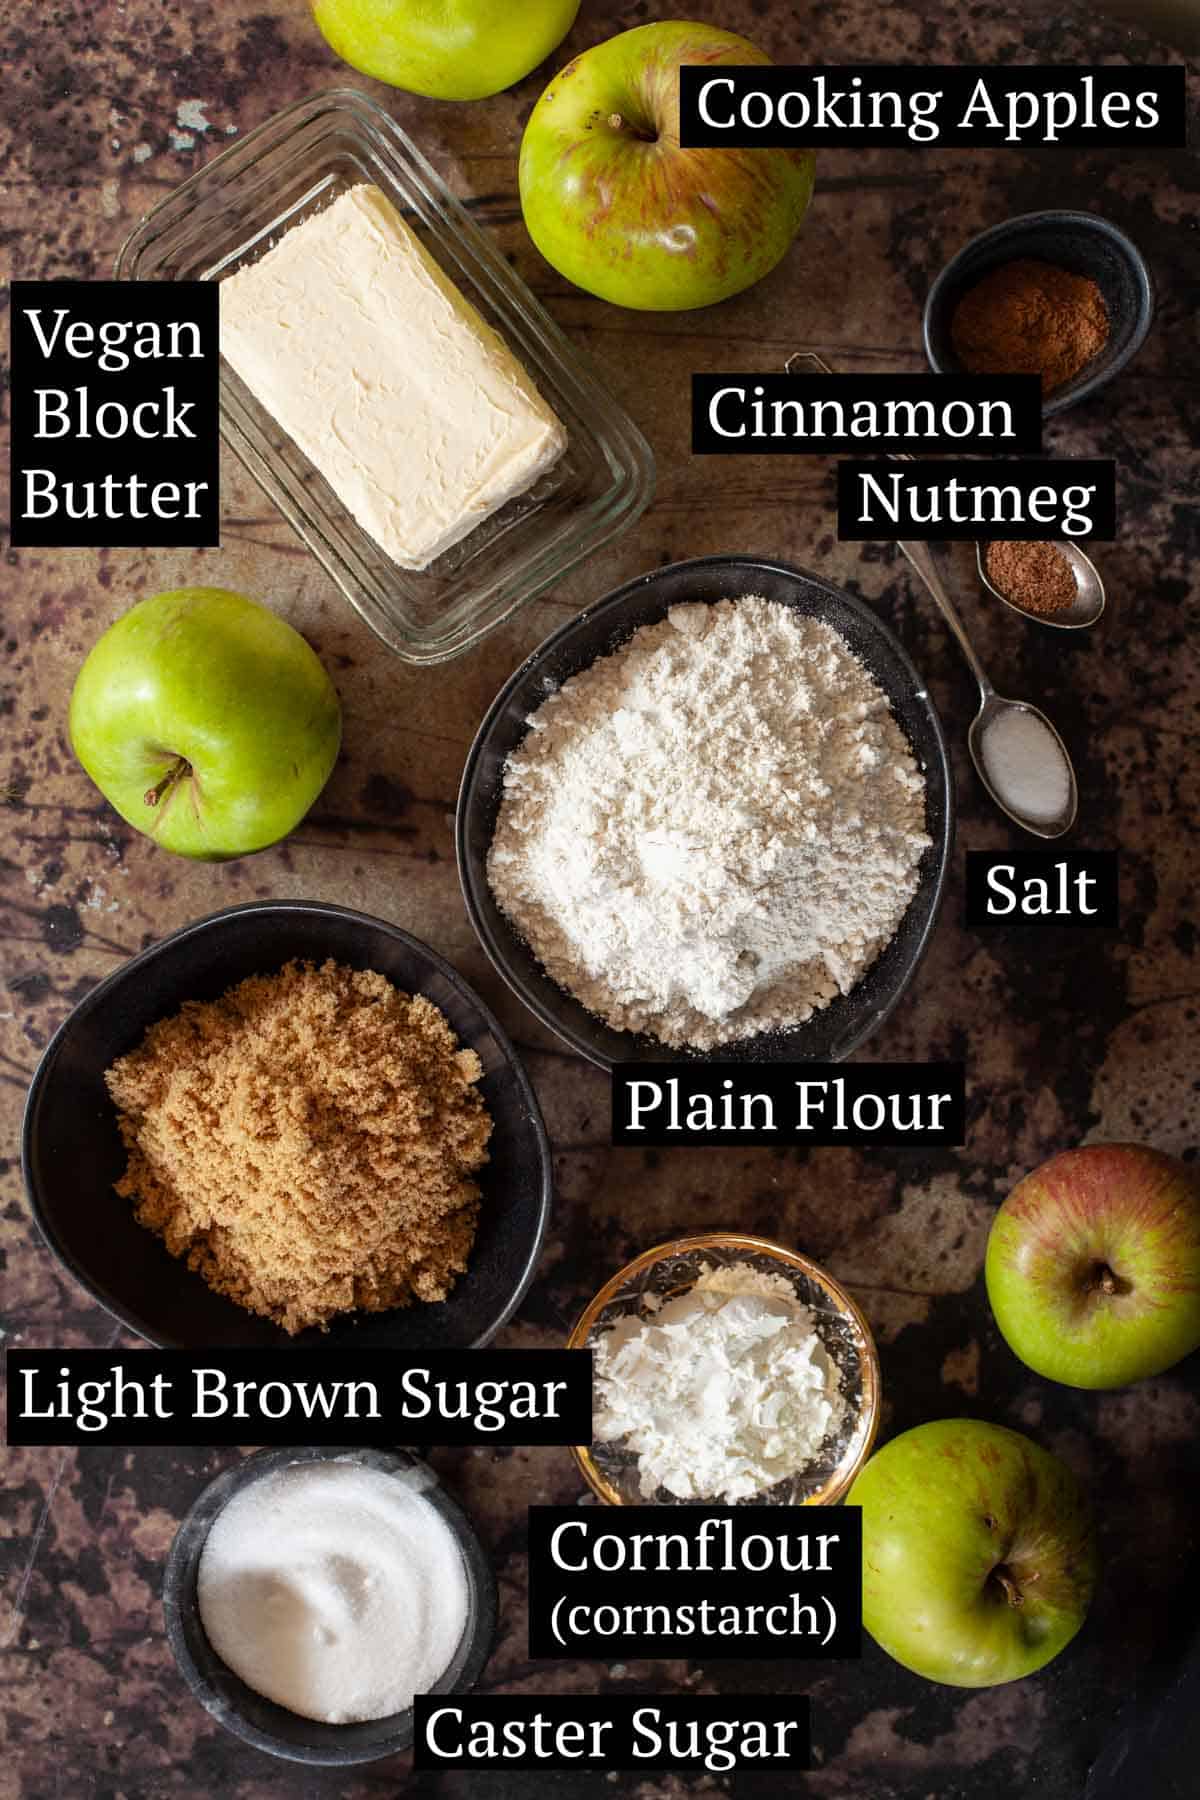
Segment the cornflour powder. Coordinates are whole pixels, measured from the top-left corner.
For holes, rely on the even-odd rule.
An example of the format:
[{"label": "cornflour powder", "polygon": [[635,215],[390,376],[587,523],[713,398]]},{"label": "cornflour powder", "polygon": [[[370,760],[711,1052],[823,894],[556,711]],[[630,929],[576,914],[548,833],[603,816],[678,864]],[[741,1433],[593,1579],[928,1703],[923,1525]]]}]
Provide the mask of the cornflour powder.
[{"label": "cornflour powder", "polygon": [[661,1487],[677,1499],[748,1500],[812,1466],[826,1438],[840,1426],[845,1410],[837,1372],[817,1336],[811,1314],[785,1279],[748,1268],[705,1269],[688,1293],[666,1301],[650,1320],[625,1318],[598,1339],[594,1369],[596,1396],[595,1436],[601,1441],[621,1440],[637,1456],[641,1493],[650,1499]]},{"label": "cornflour powder", "polygon": [[775,602],[751,595],[737,601],[683,604],[552,693],[529,719],[529,731],[508,762],[488,867],[494,898],[553,978],[613,1027],[648,1033],[669,1045],[706,1049],[747,1034],[799,1023],[855,984],[891,938],[916,890],[918,865],[929,840],[924,830],[924,781],[881,688],[833,628]]}]

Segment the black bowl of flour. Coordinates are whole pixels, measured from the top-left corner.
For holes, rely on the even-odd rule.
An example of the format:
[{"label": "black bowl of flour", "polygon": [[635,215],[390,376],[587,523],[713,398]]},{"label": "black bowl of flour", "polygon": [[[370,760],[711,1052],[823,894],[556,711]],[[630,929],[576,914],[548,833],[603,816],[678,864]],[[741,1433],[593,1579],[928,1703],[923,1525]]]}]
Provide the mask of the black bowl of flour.
[{"label": "black bowl of flour", "polygon": [[[924,954],[939,910],[953,833],[953,795],[943,731],[925,685],[897,638],[865,603],[813,575],[783,563],[745,555],[707,557],[668,566],[627,583],[557,630],[521,665],[501,690],[476,735],[466,763],[458,800],[456,825],[458,866],[468,912],[488,956],[504,979],[536,1016],[578,1052],[605,1069],[626,1061],[841,1061],[863,1044],[896,1007]],[[495,901],[487,877],[487,859],[500,805],[504,766],[528,729],[529,716],[562,684],[682,603],[738,599],[755,594],[821,620],[835,630],[884,691],[926,783],[926,831],[932,841],[920,861],[916,891],[893,938],[855,987],[791,1029],[756,1033],[705,1051],[679,1050],[649,1036],[612,1028],[551,979]]]}]

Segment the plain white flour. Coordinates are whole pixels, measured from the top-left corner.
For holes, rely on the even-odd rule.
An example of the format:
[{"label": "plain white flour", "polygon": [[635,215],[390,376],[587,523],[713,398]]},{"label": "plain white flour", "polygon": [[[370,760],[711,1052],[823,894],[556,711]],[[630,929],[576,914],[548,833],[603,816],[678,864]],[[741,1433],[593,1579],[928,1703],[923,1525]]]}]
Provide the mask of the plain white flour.
[{"label": "plain white flour", "polygon": [[553,978],[614,1027],[647,1032],[666,1043],[706,1049],[745,1034],[798,1023],[855,984],[893,935],[917,887],[917,867],[924,850],[924,781],[882,690],[834,629],[782,605],[753,596],[734,601],[683,604],[569,681],[532,715],[526,737],[508,761],[488,869],[494,897]]},{"label": "plain white flour", "polygon": [[845,1414],[838,1375],[822,1346],[811,1317],[786,1279],[747,1268],[706,1269],[689,1292],[664,1304],[651,1320],[625,1319],[598,1338],[594,1368],[596,1407],[594,1430],[599,1441],[621,1440],[637,1456],[642,1495],[650,1498],[660,1486],[678,1499],[748,1500],[811,1466],[822,1444]]}]

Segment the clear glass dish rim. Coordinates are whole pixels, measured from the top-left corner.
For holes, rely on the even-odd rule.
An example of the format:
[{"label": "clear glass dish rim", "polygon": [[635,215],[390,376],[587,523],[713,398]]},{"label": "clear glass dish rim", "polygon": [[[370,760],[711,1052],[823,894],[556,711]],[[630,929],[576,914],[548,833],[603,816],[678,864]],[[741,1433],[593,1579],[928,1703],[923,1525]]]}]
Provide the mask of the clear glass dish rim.
[{"label": "clear glass dish rim", "polygon": [[[861,1373],[863,1397],[860,1416],[867,1424],[852,1462],[834,1472],[823,1488],[803,1501],[802,1505],[834,1504],[842,1499],[872,1452],[880,1423],[882,1388],[880,1360],[873,1333],[858,1303],[832,1275],[803,1253],[756,1234],[736,1232],[711,1232],[678,1236],[643,1251],[615,1273],[584,1308],[565,1342],[568,1350],[584,1349],[598,1317],[619,1291],[643,1269],[671,1257],[702,1250],[738,1250],[768,1256],[798,1270],[827,1293],[839,1312],[849,1318],[859,1333],[863,1345]],[[587,1485],[602,1503],[616,1505],[629,1504],[597,1468],[589,1446],[573,1445],[570,1452]]]},{"label": "clear glass dish rim", "polygon": [[467,279],[500,320],[515,316],[558,383],[580,392],[591,429],[607,460],[621,471],[605,494],[580,507],[564,530],[548,543],[532,547],[524,564],[488,591],[488,610],[470,614],[460,600],[448,634],[410,633],[393,620],[377,618],[378,605],[338,550],[327,542],[325,508],[299,505],[273,460],[247,436],[223,360],[220,377],[220,432],[225,442],[372,633],[396,656],[412,666],[431,666],[464,653],[637,521],[653,497],[656,472],[654,452],[636,423],[608,390],[588,354],[573,343],[484,232],[421,149],[375,98],[356,88],[340,84],[294,100],[230,144],[160,199],[132,225],[116,255],[113,272],[117,280],[141,279],[136,267],[197,205],[217,194],[230,178],[251,177],[263,153],[281,148],[296,132],[326,116],[344,116],[372,157],[396,155],[423,204],[439,219],[448,240],[462,239],[473,255],[469,271],[458,260],[458,280]]}]

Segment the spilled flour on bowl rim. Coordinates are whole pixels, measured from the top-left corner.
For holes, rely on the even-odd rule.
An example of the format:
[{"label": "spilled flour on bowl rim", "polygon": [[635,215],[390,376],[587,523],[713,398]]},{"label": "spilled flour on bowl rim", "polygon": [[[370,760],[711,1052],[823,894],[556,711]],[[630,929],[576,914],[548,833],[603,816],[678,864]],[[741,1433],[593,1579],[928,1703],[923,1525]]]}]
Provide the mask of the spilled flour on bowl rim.
[{"label": "spilled flour on bowl rim", "polygon": [[882,689],[834,628],[779,603],[751,595],[736,601],[684,603],[567,682],[531,715],[527,735],[507,761],[487,874],[497,902],[553,979],[614,1028],[646,1032],[667,1044],[708,1049],[746,1034],[795,1025],[853,987],[893,936],[918,886],[918,866],[925,848],[925,782]]}]

